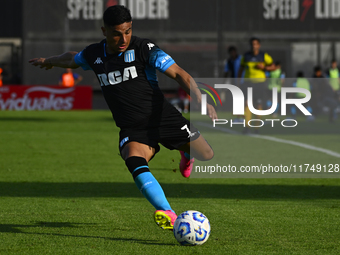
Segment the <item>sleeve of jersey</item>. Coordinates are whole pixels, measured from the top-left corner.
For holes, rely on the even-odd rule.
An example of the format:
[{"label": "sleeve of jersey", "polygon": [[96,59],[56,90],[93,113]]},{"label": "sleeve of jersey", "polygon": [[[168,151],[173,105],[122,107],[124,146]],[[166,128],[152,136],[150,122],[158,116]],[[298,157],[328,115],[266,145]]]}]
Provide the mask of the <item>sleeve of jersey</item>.
[{"label": "sleeve of jersey", "polygon": [[79,52],[79,53],[75,55],[74,60],[76,64],[82,67],[82,69],[86,71],[87,70],[92,70],[92,69],[89,65],[84,56],[84,52],[83,51]]},{"label": "sleeve of jersey", "polygon": [[269,54],[265,53],[264,58],[265,64],[268,65],[272,65],[273,64],[273,60],[271,56]]},{"label": "sleeve of jersey", "polygon": [[225,65],[224,71],[225,73],[229,72],[229,64],[228,59]]},{"label": "sleeve of jersey", "polygon": [[164,73],[169,67],[175,63],[175,62],[170,55],[169,55],[160,49],[158,48],[157,48],[151,52],[149,58],[149,65],[155,68],[161,72]]}]

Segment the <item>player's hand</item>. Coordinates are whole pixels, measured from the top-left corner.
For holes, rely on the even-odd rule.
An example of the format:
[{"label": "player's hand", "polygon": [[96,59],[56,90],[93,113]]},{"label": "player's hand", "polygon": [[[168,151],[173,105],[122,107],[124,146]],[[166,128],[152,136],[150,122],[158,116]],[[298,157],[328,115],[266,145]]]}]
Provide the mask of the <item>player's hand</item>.
[{"label": "player's hand", "polygon": [[263,63],[258,63],[260,64],[256,65],[256,68],[262,70],[266,69],[265,68],[265,64]]},{"label": "player's hand", "polygon": [[218,119],[217,114],[215,109],[212,105],[208,104],[207,105],[207,112],[209,116],[212,120]]},{"label": "player's hand", "polygon": [[44,58],[36,58],[29,60],[29,63],[33,65],[33,66],[37,66],[41,68],[45,68],[45,70],[48,70],[53,68],[53,65],[48,61]]}]

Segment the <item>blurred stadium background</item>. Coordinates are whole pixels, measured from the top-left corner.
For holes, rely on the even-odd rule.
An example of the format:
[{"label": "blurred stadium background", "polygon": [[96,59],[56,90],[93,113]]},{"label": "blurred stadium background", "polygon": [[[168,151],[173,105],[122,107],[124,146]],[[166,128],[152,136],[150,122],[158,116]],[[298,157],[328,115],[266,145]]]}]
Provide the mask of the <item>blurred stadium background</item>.
[{"label": "blurred stadium background", "polygon": [[[63,70],[59,69],[44,72],[27,64],[29,58],[51,56],[70,50],[79,51],[89,44],[100,41],[103,37],[100,30],[103,10],[108,6],[116,4],[124,4],[132,10],[134,22],[134,35],[151,39],[167,52],[186,70],[194,77],[223,77],[224,62],[228,55],[228,46],[236,45],[240,54],[249,49],[248,39],[253,35],[262,39],[262,49],[270,54],[275,61],[280,61],[287,77],[294,77],[297,71],[303,71],[308,78],[312,76],[314,66],[318,65],[327,70],[332,59],[340,59],[340,39],[339,34],[340,4],[339,0],[232,0],[125,0],[1,0],[0,20],[2,25],[0,32],[0,65],[8,74],[4,79],[4,83],[11,84],[40,85],[56,85]],[[80,85],[89,85],[93,87],[95,98],[94,108],[106,107],[102,101],[96,101],[96,95],[101,93],[94,73],[79,71],[84,78]],[[159,76],[161,89],[166,92],[173,92],[177,90],[177,84],[163,76]]]}]

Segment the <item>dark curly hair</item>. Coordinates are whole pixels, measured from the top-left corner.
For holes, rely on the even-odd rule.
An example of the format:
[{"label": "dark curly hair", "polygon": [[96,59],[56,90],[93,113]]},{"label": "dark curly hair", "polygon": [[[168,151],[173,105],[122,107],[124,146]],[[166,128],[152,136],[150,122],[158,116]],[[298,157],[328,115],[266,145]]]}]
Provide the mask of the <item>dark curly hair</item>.
[{"label": "dark curly hair", "polygon": [[116,5],[114,6],[108,7],[105,11],[103,15],[103,20],[105,25],[108,26],[114,26],[122,24],[126,22],[131,22],[132,20],[131,14],[129,9],[122,5]]}]

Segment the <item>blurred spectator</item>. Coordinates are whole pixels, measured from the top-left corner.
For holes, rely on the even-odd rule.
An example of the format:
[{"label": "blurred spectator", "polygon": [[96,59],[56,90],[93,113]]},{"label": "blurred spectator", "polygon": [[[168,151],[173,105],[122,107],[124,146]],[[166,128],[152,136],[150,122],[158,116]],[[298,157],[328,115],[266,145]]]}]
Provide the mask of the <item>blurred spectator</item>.
[{"label": "blurred spectator", "polygon": [[267,97],[267,102],[266,102],[268,109],[272,106],[272,92],[273,88],[277,88],[278,96],[278,106],[275,112],[275,115],[279,108],[281,96],[281,88],[285,78],[285,74],[282,70],[281,67],[281,63],[278,61],[274,63],[275,70],[269,72],[268,90]]},{"label": "blurred spectator", "polygon": [[238,73],[238,77],[242,77],[243,71],[245,70],[244,78],[249,78],[255,83],[259,84],[260,83],[265,82],[266,78],[265,71],[271,71],[275,70],[275,68],[272,57],[267,53],[260,50],[261,46],[261,42],[259,38],[254,37],[249,40],[251,48],[251,50],[245,53],[241,60],[241,66]]},{"label": "blurred spectator", "polygon": [[338,105],[337,99],[336,101],[335,98],[335,93],[331,85],[330,84],[328,79],[326,79],[322,72],[322,68],[318,66],[314,68],[313,85],[313,91],[315,92],[315,96],[318,104],[321,107],[327,107],[329,111],[329,121],[333,123],[336,117],[336,109]]},{"label": "blurred spectator", "polygon": [[337,62],[334,58],[331,63],[331,67],[327,72],[328,78],[330,78],[330,84],[334,91],[339,91],[340,89],[340,75],[339,70],[337,64]]},{"label": "blurred spectator", "polygon": [[190,97],[185,91],[183,88],[179,87],[178,92],[178,98],[171,100],[171,102],[179,112],[181,112],[188,113],[189,111]]},{"label": "blurred spectator", "polygon": [[74,71],[70,68],[67,68],[65,73],[62,74],[59,80],[59,85],[61,85],[63,87],[72,87],[79,83],[83,78],[79,74],[75,73],[72,72]]},{"label": "blurred spectator", "polygon": [[3,78],[2,74],[3,70],[4,69],[0,68],[0,87],[3,86]]},{"label": "blurred spectator", "polygon": [[8,70],[8,66],[7,64],[3,64],[0,72],[1,78],[1,83],[2,85],[6,85],[11,84],[11,79],[12,77],[9,71]]},{"label": "blurred spectator", "polygon": [[[271,71],[275,70],[272,57],[268,54],[260,50],[261,46],[260,39],[254,37],[249,40],[251,50],[244,54],[241,60],[241,66],[238,72],[238,77],[241,78],[244,70],[245,71],[244,78],[246,79],[243,86],[245,96],[247,93],[247,88],[252,86],[253,90],[253,105],[256,109],[261,110],[263,109],[263,101],[265,92],[267,87],[266,82],[266,71]],[[252,117],[252,113],[249,109],[248,105],[246,105],[245,112],[245,121],[247,126],[242,133],[249,133],[249,128],[248,124]],[[258,130],[255,131],[257,134]]]},{"label": "blurred spectator", "polygon": [[[295,83],[294,82],[293,87],[302,88],[307,90],[311,92],[312,94],[312,90],[311,85],[308,79],[304,77],[304,73],[301,71],[300,70],[297,74],[297,79]],[[312,106],[310,101],[305,104],[305,105],[308,111],[312,114],[313,114]],[[291,107],[291,114],[295,117],[297,113],[297,110],[294,104]],[[307,96],[303,93],[296,93],[295,97],[298,98],[304,98]],[[307,117],[307,121],[314,121],[315,119],[316,118],[312,115]]]},{"label": "blurred spectator", "polygon": [[337,62],[334,58],[331,63],[331,68],[328,70],[327,75],[328,73],[328,78],[330,78],[330,84],[335,93],[336,100],[339,102],[340,102],[340,74],[339,69],[337,65]]},{"label": "blurred spectator", "polygon": [[[238,78],[238,74],[241,64],[242,55],[238,54],[237,49],[235,46],[230,46],[228,49],[229,57],[226,62],[224,70],[224,77],[227,78],[232,78],[228,82],[235,85],[237,84],[240,85],[240,82],[236,81],[236,78]],[[236,115],[236,117],[233,122],[241,122],[244,120],[244,116],[240,115]],[[224,101],[226,97],[226,93],[223,89],[220,94],[222,101]]]},{"label": "blurred spectator", "polygon": [[224,70],[224,77],[227,78],[237,78],[238,76],[238,74],[241,64],[242,55],[239,55],[235,46],[230,46],[228,49],[229,57],[227,60]]}]

